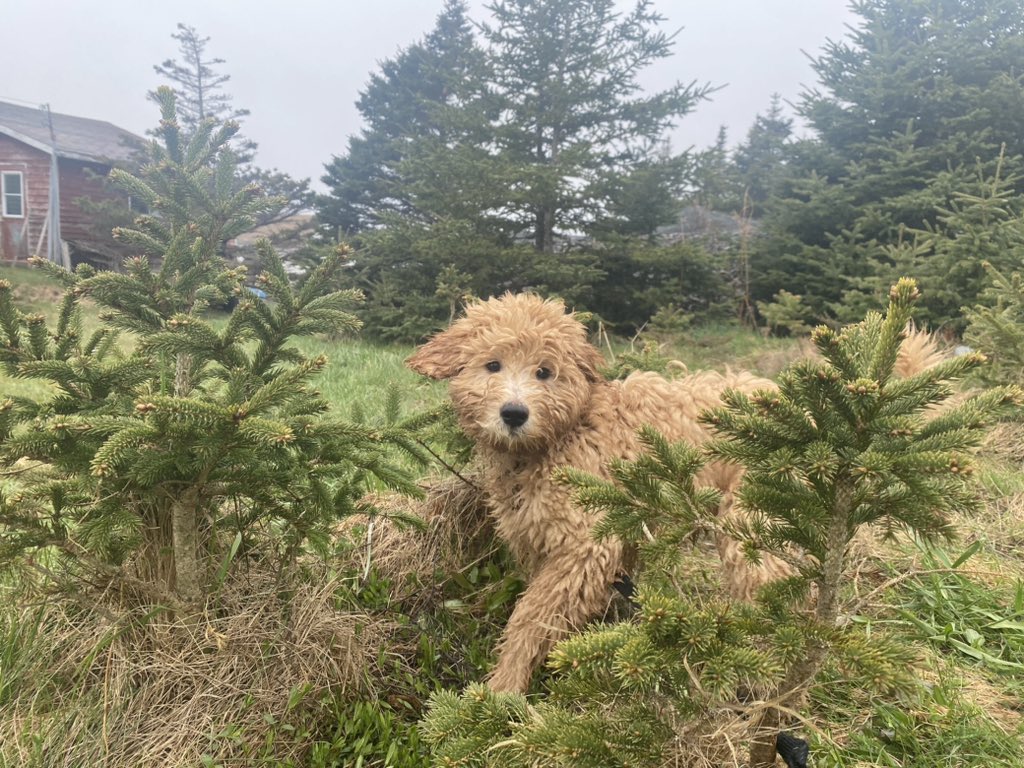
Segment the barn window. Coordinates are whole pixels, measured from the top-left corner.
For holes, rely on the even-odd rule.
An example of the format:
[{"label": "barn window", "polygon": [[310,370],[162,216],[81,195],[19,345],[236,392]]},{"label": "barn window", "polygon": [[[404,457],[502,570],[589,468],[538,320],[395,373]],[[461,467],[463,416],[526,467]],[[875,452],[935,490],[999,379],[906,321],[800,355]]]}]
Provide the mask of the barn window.
[{"label": "barn window", "polygon": [[0,187],[2,187],[2,216],[7,217],[23,218],[24,214],[24,195],[23,176],[21,172],[1,172],[0,177]]}]

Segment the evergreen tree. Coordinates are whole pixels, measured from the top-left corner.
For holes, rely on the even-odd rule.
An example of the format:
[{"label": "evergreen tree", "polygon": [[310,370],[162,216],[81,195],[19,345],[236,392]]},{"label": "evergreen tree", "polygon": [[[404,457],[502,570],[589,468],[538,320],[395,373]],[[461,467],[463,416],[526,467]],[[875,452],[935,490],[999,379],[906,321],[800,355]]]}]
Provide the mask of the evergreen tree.
[{"label": "evergreen tree", "polygon": [[366,293],[366,304],[359,312],[367,332],[383,339],[406,342],[419,339],[443,327],[450,317],[453,298],[458,304],[470,296],[486,296],[508,291],[517,292],[529,289],[560,296],[576,306],[587,305],[593,293],[592,286],[603,278],[596,254],[579,249],[559,254],[538,254],[524,244],[506,245],[480,233],[471,221],[445,217],[429,223],[395,217],[382,229],[363,233],[359,259],[347,273],[350,284]]},{"label": "evergreen tree", "polygon": [[766,115],[758,114],[743,143],[735,149],[732,155],[732,164],[738,186],[743,190],[744,208],[750,216],[759,217],[763,215],[767,201],[773,195],[784,172],[789,152],[788,144],[792,135],[792,119],[783,116],[780,94],[773,94]]},{"label": "evergreen tree", "polygon": [[[829,42],[813,63],[820,85],[803,94],[797,110],[815,132],[815,138],[795,142],[767,222],[768,240],[759,248],[752,265],[757,299],[766,300],[782,287],[802,294],[816,312],[823,313],[839,304],[844,291],[875,275],[873,257],[885,260],[884,249],[899,242],[902,228],[922,229],[936,222],[936,211],[950,206],[953,192],[972,183],[979,159],[984,177],[993,176],[1003,143],[1006,147],[1003,175],[1019,178],[1024,141],[1018,128],[1024,118],[1024,84],[1019,75],[1024,5],[1020,0],[860,0],[853,7],[860,20],[844,40]],[[927,292],[926,304],[941,297],[935,292]]]},{"label": "evergreen tree", "polygon": [[663,18],[652,9],[650,0],[639,0],[630,11],[618,13],[612,0],[497,0],[486,6],[493,18],[481,26],[488,48],[500,110],[494,136],[503,174],[510,179],[509,213],[519,228],[530,230],[536,251],[554,251],[557,231],[586,230],[602,212],[607,199],[603,192],[608,172],[627,172],[678,118],[690,111],[711,90],[706,86],[678,83],[665,91],[638,96],[638,76],[647,66],[671,54],[672,37],[658,28]]},{"label": "evergreen tree", "polygon": [[[215,67],[226,62],[219,58],[206,58],[206,48],[210,37],[200,37],[194,27],[178,22],[177,31],[170,36],[178,42],[182,61],[167,59],[162,64],[154,65],[154,72],[175,84],[172,88],[176,96],[178,119],[186,136],[195,132],[203,122],[210,120],[221,123],[232,121],[236,122],[250,114],[249,110],[232,107],[232,97],[224,91],[224,85],[230,80],[230,76],[216,71]],[[149,98],[158,103],[162,100],[159,91],[149,92]],[[251,142],[245,141],[242,145],[251,154],[255,147]]]},{"label": "evergreen tree", "polygon": [[314,198],[309,179],[297,179],[286,173],[275,168],[262,168],[253,164],[249,164],[240,168],[239,177],[242,185],[256,185],[269,197],[276,198],[279,202],[275,209],[267,211],[255,218],[254,223],[258,226],[270,224],[310,210]]},{"label": "evergreen tree", "polygon": [[735,212],[741,210],[743,205],[742,194],[736,183],[736,176],[731,167],[728,146],[728,132],[726,126],[720,126],[714,143],[696,155],[694,159],[694,170],[692,176],[692,191],[688,197],[690,203],[712,210]]},{"label": "evergreen tree", "polygon": [[844,40],[829,42],[813,63],[821,86],[805,93],[798,110],[830,148],[844,150],[838,162],[847,163],[857,151],[869,150],[911,130],[917,133],[917,145],[926,150],[933,170],[943,170],[942,150],[957,149],[953,156],[972,164],[974,157],[996,157],[1001,142],[1008,142],[1009,156],[1024,155],[1024,138],[1015,130],[1019,117],[1017,99],[1023,87],[1018,74],[1024,6],[1019,0],[897,0],[862,0],[853,7],[861,21]]},{"label": "evergreen tree", "polygon": [[[9,397],[0,410],[0,462],[25,468],[17,484],[0,498],[0,565],[11,569],[39,557],[55,566],[55,586],[72,590],[109,583],[147,605],[162,605],[188,617],[200,610],[216,583],[215,569],[246,553],[288,564],[307,546],[325,546],[333,521],[354,509],[369,479],[413,491],[411,482],[386,460],[384,446],[390,442],[421,455],[401,427],[379,432],[331,419],[311,380],[327,364],[322,355],[308,360],[289,343],[296,337],[359,325],[349,310],[360,298],[353,292],[332,289],[345,260],[340,252],[327,259],[298,288],[291,285],[279,258],[265,242],[260,247],[264,271],[258,280],[274,303],[264,303],[242,288],[243,271],[227,268],[219,254],[222,242],[251,226],[253,218],[275,203],[250,186],[237,191],[236,164],[228,145],[238,126],[203,122],[186,138],[176,123],[174,93],[161,88],[160,143],[153,141],[140,177],[114,170],[114,180],[151,208],[133,227],[115,233],[139,255],[127,261],[124,273],[97,272],[83,265],[74,273],[47,266],[67,287],[55,328],[14,308],[10,283],[0,284],[1,360],[11,374],[52,383],[52,393],[39,401]],[[86,296],[101,308],[99,329],[83,337],[79,301]],[[205,308],[236,295],[239,304],[223,324],[205,318]],[[120,333],[133,334],[135,343],[125,349],[116,342]]]},{"label": "evergreen tree", "polygon": [[984,303],[967,310],[968,325],[965,340],[984,352],[992,361],[992,365],[985,372],[988,378],[998,381],[1020,384],[1024,383],[1024,283],[1019,271],[1006,276],[991,265],[986,264],[992,282],[983,295]]},{"label": "evergreen tree", "polygon": [[[663,130],[707,93],[707,89],[681,85],[651,96],[638,96],[637,74],[652,62],[669,54],[672,40],[657,28],[661,19],[644,0],[627,13],[616,13],[610,0],[497,3],[488,8],[494,19],[480,27],[486,47],[477,43],[463,0],[448,0],[432,33],[381,66],[358,101],[366,126],[328,166],[324,181],[332,191],[318,199],[318,216],[328,235],[365,244],[351,279],[369,298],[362,315],[373,332],[406,340],[439,327],[449,315],[452,297],[529,288],[554,293],[582,307],[602,292],[593,288],[617,267],[605,264],[607,251],[576,241],[580,231],[615,240],[637,236],[651,240],[658,226],[672,220],[690,164],[686,155],[674,156],[660,140]],[[637,327],[650,317],[635,312],[626,320]],[[522,247],[527,236],[542,256],[528,254]],[[555,230],[565,235],[556,254]]]},{"label": "evergreen tree", "polygon": [[[967,481],[973,472],[971,453],[983,436],[986,423],[1020,404],[1020,391],[996,388],[929,417],[926,410],[950,397],[948,385],[985,360],[981,355],[967,355],[938,364],[907,379],[895,379],[893,373],[901,341],[919,292],[913,280],[901,279],[892,289],[887,314],[872,313],[861,323],[838,332],[820,326],[812,337],[825,362],[798,364],[780,377],[779,392],[749,398],[735,393],[726,397],[727,407],[715,410],[709,419],[723,439],[711,446],[711,455],[742,464],[747,471],[737,499],[754,516],[746,535],[752,546],[783,555],[795,545],[807,556],[802,574],[816,586],[815,614],[804,630],[805,648],[789,665],[776,694],[782,707],[798,701],[829,655],[837,629],[849,544],[861,526],[872,526],[888,536],[905,530],[927,540],[952,536],[950,513],[970,514],[978,509],[979,498]],[[760,719],[760,731],[751,748],[751,766],[774,766],[775,735],[782,713],[769,707]]]},{"label": "evergreen tree", "polygon": [[[328,163],[322,180],[331,192],[317,198],[318,217],[331,236],[350,235],[381,226],[388,215],[424,218],[452,213],[458,206],[447,205],[437,198],[455,195],[472,201],[474,194],[458,190],[483,174],[471,164],[486,161],[486,153],[478,150],[485,138],[473,138],[472,127],[485,123],[478,111],[485,108],[484,61],[473,36],[464,0],[447,0],[433,30],[426,37],[383,62],[355,103],[366,124],[360,134],[349,138],[347,152]],[[459,167],[453,175],[445,174],[446,163],[433,166],[424,161],[420,168],[403,168],[403,163],[424,159],[440,161],[449,153],[456,155],[464,144],[466,151],[476,150],[467,161],[471,167]],[[476,210],[480,211],[487,196],[476,200]]]},{"label": "evergreen tree", "polygon": [[659,243],[635,237],[605,235],[591,249],[603,275],[594,285],[587,304],[599,312],[601,320],[619,333],[632,335],[645,328],[659,311],[676,312],[685,318],[726,319],[732,317],[734,300],[728,263],[701,238],[689,238],[670,243]]},{"label": "evergreen tree", "polygon": [[870,276],[851,282],[856,286],[843,295],[844,306],[837,314],[850,311],[876,301],[884,283],[900,272],[912,272],[918,274],[921,284],[931,295],[919,316],[933,327],[943,326],[957,333],[962,333],[967,322],[963,315],[964,309],[979,303],[990,284],[984,264],[989,264],[997,273],[1010,272],[1022,263],[1022,237],[1021,220],[1024,215],[1024,196],[1014,191],[1017,178],[1003,176],[1003,163],[999,161],[991,177],[986,177],[980,162],[976,178],[950,193],[950,202],[934,211],[934,221],[919,229],[902,228],[895,243],[877,245],[869,257],[873,266]]},{"label": "evergreen tree", "polygon": [[[892,290],[889,308],[839,332],[820,327],[813,336],[824,361],[799,363],[781,375],[779,389],[749,396],[727,392],[725,405],[706,416],[720,436],[709,449],[710,458],[740,462],[747,470],[737,498],[751,517],[749,525],[717,519],[718,494],[693,484],[704,458],[691,447],[668,444],[650,429],[643,434],[648,451],[635,462],[612,465],[613,484],[569,470],[563,477],[577,488],[578,503],[606,514],[595,535],[616,535],[641,547],[639,611],[634,621],[593,629],[559,644],[548,659],[553,675],[546,695],[528,705],[525,698],[472,686],[460,696],[446,692],[434,696],[423,730],[442,765],[611,766],[698,764],[703,737],[722,726],[721,714],[745,710],[735,698],[738,688],[759,693],[749,730],[750,768],[774,767],[781,711],[800,707],[802,694],[827,663],[841,668],[849,685],[884,695],[914,690],[911,661],[905,646],[840,620],[848,544],[863,525],[888,534],[906,530],[926,539],[951,535],[950,513],[971,513],[979,504],[971,485],[971,452],[981,439],[987,422],[1021,403],[1020,390],[998,388],[929,414],[952,393],[947,385],[983,361],[977,354],[956,358],[900,381],[892,373],[917,290],[912,280],[901,280]],[[751,559],[767,550],[796,564],[798,575],[763,588],[755,604],[730,604],[693,593],[673,577],[681,541],[704,525],[743,539]],[[816,587],[813,611],[801,608],[812,584]]]},{"label": "evergreen tree", "polygon": [[[216,67],[226,61],[219,58],[206,58],[206,48],[210,38],[200,36],[194,27],[180,23],[172,38],[178,41],[181,60],[168,59],[159,65],[154,65],[154,71],[172,83],[172,89],[176,96],[178,117],[183,137],[190,138],[207,120],[217,124],[239,121],[250,114],[250,110],[233,107],[232,96],[224,92],[224,85],[230,81],[230,75],[219,72]],[[252,164],[259,144],[236,133],[232,144],[243,170],[239,175],[239,189],[249,184],[258,184],[269,197],[281,198],[277,208],[267,208],[253,221],[257,226],[286,218],[309,207],[312,201],[308,179],[298,180],[276,169],[263,169]],[[161,103],[159,90],[148,93],[150,100]]]},{"label": "evergreen tree", "polygon": [[684,190],[692,170],[692,160],[688,156],[673,155],[667,141],[656,150],[643,152],[641,158],[626,171],[612,175],[607,182],[606,218],[598,221],[592,229],[595,236],[600,237],[609,232],[620,235],[640,237],[653,243],[658,228],[674,222],[680,209]]}]

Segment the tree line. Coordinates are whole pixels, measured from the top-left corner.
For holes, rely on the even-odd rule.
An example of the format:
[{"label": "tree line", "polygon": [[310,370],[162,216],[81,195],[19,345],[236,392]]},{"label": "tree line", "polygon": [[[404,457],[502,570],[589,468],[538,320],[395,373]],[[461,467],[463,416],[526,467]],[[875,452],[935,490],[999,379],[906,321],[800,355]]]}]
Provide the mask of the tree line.
[{"label": "tree line", "polygon": [[[698,152],[675,152],[663,139],[667,129],[712,95],[713,87],[690,79],[655,93],[640,90],[637,77],[646,67],[672,54],[672,38],[648,0],[620,13],[611,0],[497,0],[486,5],[487,19],[474,25],[463,0],[447,0],[431,32],[381,64],[357,99],[364,126],[327,165],[316,207],[324,236],[356,245],[348,279],[368,295],[364,315],[368,332],[387,338],[414,338],[443,324],[464,297],[531,288],[560,295],[626,333],[669,315],[694,320],[734,317],[761,322],[781,314],[790,323],[844,322],[875,306],[900,273],[918,276],[924,293],[923,319],[957,333],[963,330],[961,307],[973,305],[988,284],[983,261],[1010,272],[1019,263],[1024,85],[1019,69],[1024,5],[1020,0],[863,0],[852,6],[857,19],[843,40],[828,41],[812,61],[818,82],[790,105],[810,131],[799,137],[778,95],[733,148],[723,128],[715,145]],[[680,233],[679,218],[696,207],[735,225]]]},{"label": "tree line", "polygon": [[[1024,242],[1022,179],[1024,88],[1018,64],[1023,46],[1023,0],[863,0],[853,5],[856,21],[842,40],[827,41],[811,62],[818,81],[788,104],[775,94],[735,146],[723,126],[714,145],[697,151],[675,151],[664,138],[668,130],[714,94],[713,86],[690,79],[658,92],[643,91],[638,78],[647,67],[673,55],[673,38],[648,0],[621,11],[612,0],[496,0],[484,6],[485,19],[474,23],[464,0],[446,0],[432,30],[379,65],[356,100],[364,125],[325,166],[325,193],[312,195],[308,182],[256,166],[253,141],[237,137],[232,144],[241,164],[237,187],[255,184],[287,203],[260,221],[315,207],[322,247],[342,242],[355,247],[344,276],[368,297],[360,312],[368,334],[388,340],[412,341],[446,324],[467,297],[530,289],[561,296],[621,333],[732,318],[782,333],[853,320],[878,303],[899,275],[914,274],[923,288],[922,321],[958,336],[966,327],[964,308],[986,303],[992,282],[985,265],[1007,280],[1019,266]],[[184,136],[206,120],[236,121],[247,116],[223,92],[227,79],[194,28],[181,24],[174,36],[182,57],[154,67],[177,92]],[[795,117],[808,129],[797,136]]]}]

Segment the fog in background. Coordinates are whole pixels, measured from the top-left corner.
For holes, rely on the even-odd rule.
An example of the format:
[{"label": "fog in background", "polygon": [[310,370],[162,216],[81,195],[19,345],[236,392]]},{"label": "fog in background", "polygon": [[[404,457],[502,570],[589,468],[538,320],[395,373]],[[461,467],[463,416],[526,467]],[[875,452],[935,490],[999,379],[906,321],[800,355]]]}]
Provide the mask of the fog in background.
[{"label": "fog in background", "polygon": [[[180,55],[172,36],[179,21],[196,28],[201,37],[209,37],[206,56],[226,60],[214,69],[231,77],[223,91],[233,96],[234,106],[252,111],[243,123],[243,133],[260,144],[255,162],[262,167],[275,167],[299,178],[311,177],[317,189],[325,161],[345,151],[348,136],[359,131],[362,123],[353,103],[377,64],[430,32],[443,0],[296,0],[290,3],[261,0],[179,0],[170,4],[136,0],[36,0],[26,3],[6,3],[2,16],[7,74],[0,81],[0,99],[33,105],[48,103],[52,111],[105,120],[141,135],[156,124],[160,114],[145,94],[164,82],[152,66]],[[828,39],[842,38],[853,19],[845,0],[719,0],[715,3],[655,0],[654,6],[666,19],[662,29],[678,32],[673,56],[650,68],[642,78],[647,88],[662,89],[677,80],[725,86],[681,121],[670,137],[675,150],[712,144],[721,125],[727,125],[731,145],[742,139],[757,113],[765,111],[773,91],[790,101],[817,81],[805,52],[816,54]],[[487,17],[483,2],[476,0],[470,6],[474,21]]]}]

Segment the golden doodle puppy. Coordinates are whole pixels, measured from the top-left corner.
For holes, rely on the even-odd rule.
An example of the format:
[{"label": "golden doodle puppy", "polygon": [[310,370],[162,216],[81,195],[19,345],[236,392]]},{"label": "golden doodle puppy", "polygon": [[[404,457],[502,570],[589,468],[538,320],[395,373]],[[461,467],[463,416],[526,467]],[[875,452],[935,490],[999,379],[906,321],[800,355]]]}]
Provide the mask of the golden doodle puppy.
[{"label": "golden doodle puppy", "polygon": [[[596,541],[591,534],[596,518],[574,504],[567,489],[552,479],[554,469],[570,466],[604,477],[611,459],[634,459],[640,448],[637,432],[644,423],[654,426],[672,441],[685,440],[697,446],[710,436],[698,419],[701,411],[719,404],[722,391],[731,387],[746,392],[774,387],[773,382],[745,373],[698,373],[671,381],[649,372],[634,373],[623,381],[607,381],[597,372],[604,358],[588,341],[584,326],[560,303],[529,294],[507,295],[469,305],[464,316],[420,347],[407,363],[417,372],[447,382],[462,429],[474,441],[497,531],[527,573],[528,582],[514,609],[498,649],[498,660],[487,682],[495,690],[525,691],[535,670],[558,640],[606,608],[613,584],[627,572],[626,553],[618,540]],[[722,562],[724,583],[732,595],[748,599],[761,584],[789,573],[788,565],[766,554],[757,566],[746,561],[736,541],[720,535],[716,543]],[[697,480],[723,491],[722,515],[733,515],[732,494],[742,474],[737,466],[719,462],[706,465]]]}]

